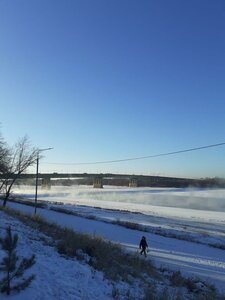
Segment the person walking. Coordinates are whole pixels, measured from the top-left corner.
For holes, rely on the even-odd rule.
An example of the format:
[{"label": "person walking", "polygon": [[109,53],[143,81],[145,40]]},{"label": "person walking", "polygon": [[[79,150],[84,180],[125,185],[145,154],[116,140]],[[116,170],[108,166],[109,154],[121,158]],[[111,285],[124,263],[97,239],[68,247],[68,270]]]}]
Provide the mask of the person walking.
[{"label": "person walking", "polygon": [[143,252],[146,258],[147,255],[146,248],[148,248],[148,244],[147,244],[145,236],[142,236],[142,238],[140,242],[139,247],[141,249],[140,253],[142,256]]}]

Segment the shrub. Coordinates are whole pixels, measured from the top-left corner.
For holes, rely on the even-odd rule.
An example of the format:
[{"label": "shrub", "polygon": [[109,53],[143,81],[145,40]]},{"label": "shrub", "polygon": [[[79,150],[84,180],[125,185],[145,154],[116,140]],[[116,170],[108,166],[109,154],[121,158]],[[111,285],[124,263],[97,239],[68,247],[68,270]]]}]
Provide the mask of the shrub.
[{"label": "shrub", "polygon": [[29,286],[29,285],[34,278],[34,275],[30,275],[27,279],[23,278],[19,282],[18,279],[13,287],[12,285],[12,281],[19,278],[23,276],[24,272],[29,268],[35,263],[35,256],[33,255],[29,258],[23,258],[17,267],[17,263],[19,258],[16,254],[16,250],[18,238],[18,234],[12,235],[10,226],[6,230],[6,234],[4,238],[0,239],[0,243],[3,249],[6,253],[6,255],[1,263],[0,269],[5,275],[0,282],[1,292],[6,292],[8,296],[11,292],[11,290],[22,291],[20,290],[24,289]]},{"label": "shrub", "polygon": [[172,285],[177,287],[179,286],[183,286],[185,281],[183,277],[182,278],[181,273],[180,271],[176,271],[171,275],[170,280]]},{"label": "shrub", "polygon": [[75,257],[77,252],[76,251],[80,249],[91,258],[89,264],[96,269],[104,272],[105,276],[110,279],[121,279],[129,281],[132,276],[138,278],[145,278],[145,274],[149,275],[150,277],[159,278],[159,273],[153,266],[150,261],[143,260],[139,256],[125,253],[120,246],[105,240],[103,238],[93,235],[76,232],[71,229],[61,227],[58,225],[53,223],[49,223],[44,219],[39,216],[35,216],[31,217],[11,209],[7,209],[4,211],[18,218],[28,225],[50,236],[54,239],[58,252],[71,257]]}]

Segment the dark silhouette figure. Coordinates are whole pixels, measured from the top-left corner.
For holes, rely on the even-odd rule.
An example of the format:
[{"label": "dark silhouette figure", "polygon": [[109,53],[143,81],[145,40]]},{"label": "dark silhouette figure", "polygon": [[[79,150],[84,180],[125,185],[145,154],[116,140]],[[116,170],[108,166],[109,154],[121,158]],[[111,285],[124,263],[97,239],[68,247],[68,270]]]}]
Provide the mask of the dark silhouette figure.
[{"label": "dark silhouette figure", "polygon": [[140,253],[142,256],[143,252],[146,258],[147,255],[146,248],[148,248],[148,245],[146,241],[146,238],[143,236],[140,242],[139,247],[141,249]]}]

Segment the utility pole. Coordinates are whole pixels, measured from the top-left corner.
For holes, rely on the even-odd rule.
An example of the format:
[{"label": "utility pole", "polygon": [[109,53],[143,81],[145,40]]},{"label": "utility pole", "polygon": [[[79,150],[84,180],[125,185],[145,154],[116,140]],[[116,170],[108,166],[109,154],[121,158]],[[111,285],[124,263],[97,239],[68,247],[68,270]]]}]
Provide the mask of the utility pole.
[{"label": "utility pole", "polygon": [[39,163],[39,156],[40,152],[47,151],[47,150],[51,150],[54,148],[47,148],[43,149],[39,149],[37,153],[36,169],[36,179],[35,194],[35,209],[34,214],[36,214],[37,208],[37,202],[38,186],[38,179]]}]

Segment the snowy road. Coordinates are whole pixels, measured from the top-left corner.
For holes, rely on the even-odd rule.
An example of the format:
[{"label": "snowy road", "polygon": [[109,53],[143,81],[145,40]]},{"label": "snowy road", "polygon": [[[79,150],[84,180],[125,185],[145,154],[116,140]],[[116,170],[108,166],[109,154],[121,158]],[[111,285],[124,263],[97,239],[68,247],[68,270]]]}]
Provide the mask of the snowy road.
[{"label": "snowy road", "polygon": [[[220,249],[214,248],[204,245],[186,241],[169,238],[149,233],[145,233],[150,249],[149,256],[154,262],[158,266],[168,267],[169,269],[180,270],[183,275],[200,277],[210,283],[214,284],[221,291],[225,292],[225,251]],[[119,243],[131,251],[138,252],[138,245],[140,238],[143,234],[142,232],[125,228],[117,225],[109,224],[103,222],[70,215],[64,214],[49,210],[43,209],[38,209],[38,214],[50,221],[75,230],[101,236],[114,242]],[[9,206],[27,213],[33,213],[34,209],[30,206],[26,206],[14,203],[8,203]]]}]

